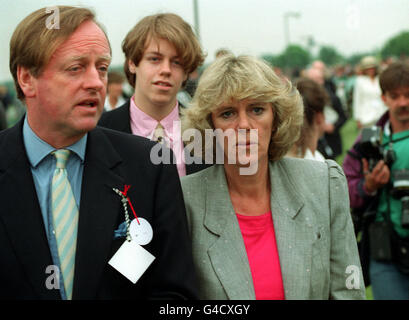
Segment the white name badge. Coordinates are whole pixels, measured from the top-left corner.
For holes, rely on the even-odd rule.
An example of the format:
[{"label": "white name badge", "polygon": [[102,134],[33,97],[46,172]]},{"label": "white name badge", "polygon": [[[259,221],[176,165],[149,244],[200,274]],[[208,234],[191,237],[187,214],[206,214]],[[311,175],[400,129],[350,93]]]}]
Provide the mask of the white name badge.
[{"label": "white name badge", "polygon": [[148,268],[155,258],[153,255],[134,241],[128,241],[126,240],[123,244],[110,260],[108,263],[114,268],[127,278],[133,283],[135,284],[143,274]]},{"label": "white name badge", "polygon": [[129,229],[130,234],[133,241],[140,245],[145,245],[149,243],[152,239],[153,237],[153,230],[150,224],[146,219],[138,217],[138,219],[134,219],[131,223]]}]

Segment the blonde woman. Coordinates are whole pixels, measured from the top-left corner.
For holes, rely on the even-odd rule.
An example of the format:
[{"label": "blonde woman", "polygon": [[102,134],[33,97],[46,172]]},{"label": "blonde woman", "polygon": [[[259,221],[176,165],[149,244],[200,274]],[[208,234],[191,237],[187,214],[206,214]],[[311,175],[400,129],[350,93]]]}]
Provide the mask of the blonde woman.
[{"label": "blonde woman", "polygon": [[[184,130],[196,128],[205,142],[206,129],[218,129],[224,132],[233,131],[239,136],[240,129],[246,132],[245,144],[239,139],[233,147],[228,134],[216,143],[224,148],[224,164],[217,164],[200,172],[183,178],[182,185],[193,248],[194,261],[199,281],[200,297],[204,299],[361,299],[365,297],[365,289],[349,208],[346,179],[340,167],[333,161],[322,162],[283,158],[298,137],[303,120],[303,104],[299,93],[289,82],[277,77],[271,67],[258,59],[247,56],[236,57],[230,54],[219,58],[203,73],[191,106],[186,110],[184,118]],[[251,166],[240,161],[234,163],[227,161],[232,152],[231,147],[237,155],[244,154],[257,165],[257,171],[244,175],[240,169]],[[213,144],[204,144],[203,154],[214,151],[207,148]],[[257,139],[252,138],[252,129],[257,129]],[[253,146],[257,146],[255,154],[251,150]]]}]

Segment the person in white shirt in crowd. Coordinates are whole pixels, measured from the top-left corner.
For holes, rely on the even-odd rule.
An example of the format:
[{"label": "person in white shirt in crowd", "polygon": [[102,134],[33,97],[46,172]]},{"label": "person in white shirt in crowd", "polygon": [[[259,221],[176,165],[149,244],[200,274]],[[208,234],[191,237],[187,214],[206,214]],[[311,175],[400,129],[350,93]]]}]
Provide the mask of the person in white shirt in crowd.
[{"label": "person in white shirt in crowd", "polygon": [[353,94],[352,111],[353,109],[353,117],[357,124],[358,129],[361,129],[365,127],[372,127],[380,117],[387,109],[381,98],[381,90],[378,77],[378,63],[375,57],[371,56],[366,56],[361,61],[360,66],[362,75],[358,76],[355,83]]}]

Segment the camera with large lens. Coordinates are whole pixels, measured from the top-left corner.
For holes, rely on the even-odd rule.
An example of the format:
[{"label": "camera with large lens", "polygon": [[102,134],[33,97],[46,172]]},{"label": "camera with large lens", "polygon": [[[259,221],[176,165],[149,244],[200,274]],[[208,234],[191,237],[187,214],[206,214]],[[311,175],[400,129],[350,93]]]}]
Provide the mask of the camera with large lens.
[{"label": "camera with large lens", "polygon": [[394,151],[390,149],[386,149],[382,147],[383,132],[381,127],[374,126],[372,127],[362,129],[361,140],[359,144],[360,150],[364,158],[368,159],[369,169],[371,172],[373,169],[380,160],[384,160],[385,164],[389,166],[394,162],[396,157]]},{"label": "camera with large lens", "polygon": [[405,170],[397,170],[392,172],[393,180],[393,187],[391,191],[392,196],[396,198],[401,200],[402,207],[401,216],[401,224],[403,228],[409,228],[409,170],[403,169]]}]

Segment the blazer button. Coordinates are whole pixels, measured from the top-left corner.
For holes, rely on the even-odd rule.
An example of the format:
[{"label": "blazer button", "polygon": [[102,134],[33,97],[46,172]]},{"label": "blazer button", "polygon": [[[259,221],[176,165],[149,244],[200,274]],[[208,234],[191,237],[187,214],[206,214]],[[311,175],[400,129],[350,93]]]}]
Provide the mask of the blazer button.
[{"label": "blazer button", "polygon": [[317,234],[317,239],[320,239],[321,237],[321,236],[320,232],[317,232],[316,236]]}]

